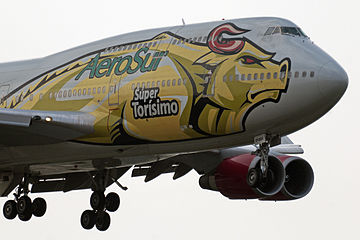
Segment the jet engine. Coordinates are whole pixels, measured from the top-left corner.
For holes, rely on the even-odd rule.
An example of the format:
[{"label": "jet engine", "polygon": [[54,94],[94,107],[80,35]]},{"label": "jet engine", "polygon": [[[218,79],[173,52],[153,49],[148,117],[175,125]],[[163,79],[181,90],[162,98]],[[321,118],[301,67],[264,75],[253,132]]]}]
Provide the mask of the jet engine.
[{"label": "jet engine", "polygon": [[245,199],[276,200],[291,200],[301,198],[308,194],[312,187],[314,180],[314,175],[311,166],[302,158],[284,155],[279,156],[269,155],[269,160],[268,177],[254,187],[249,186],[249,174],[255,169],[260,170],[260,157],[249,154],[243,154],[224,159],[212,173],[201,176],[199,180],[200,186],[204,189],[218,191],[223,195],[231,199]]},{"label": "jet engine", "polygon": [[225,196],[231,199],[252,199],[269,197],[278,193],[284,185],[285,177],[285,170],[281,161],[277,157],[270,155],[268,159],[269,164],[268,173],[268,177],[255,187],[250,187],[247,180],[248,178],[248,174],[251,169],[260,169],[260,158],[257,156],[249,154],[244,154],[224,159],[212,174],[207,174],[200,177],[199,182],[200,186],[204,189],[206,189],[218,191]]}]

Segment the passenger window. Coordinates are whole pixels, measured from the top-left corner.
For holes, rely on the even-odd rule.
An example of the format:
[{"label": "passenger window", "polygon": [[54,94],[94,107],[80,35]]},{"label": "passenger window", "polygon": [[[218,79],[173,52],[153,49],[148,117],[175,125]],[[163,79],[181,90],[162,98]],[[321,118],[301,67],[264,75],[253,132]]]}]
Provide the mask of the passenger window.
[{"label": "passenger window", "polygon": [[179,77],[178,82],[179,87],[181,84],[181,79]]},{"label": "passenger window", "polygon": [[276,72],[273,74],[273,78],[276,79],[278,78],[278,73]]},{"label": "passenger window", "polygon": [[134,90],[135,88],[135,84],[133,82],[131,89]]},{"label": "passenger window", "polygon": [[103,94],[105,94],[106,90],[106,88],[107,87],[103,86],[102,91]]},{"label": "passenger window", "polygon": [[67,92],[68,91],[64,90],[63,95],[64,98],[67,97]]},{"label": "passenger window", "polygon": [[172,86],[176,86],[176,79],[173,79],[172,82]]},{"label": "passenger window", "polygon": [[223,82],[226,82],[227,78],[226,74],[223,78]]},{"label": "passenger window", "polygon": [[139,44],[138,47],[138,49],[140,49],[142,45],[143,44]]},{"label": "passenger window", "polygon": [[307,72],[305,71],[302,73],[302,77],[305,78],[307,76]]},{"label": "passenger window", "polygon": [[291,78],[292,74],[292,72],[288,72],[288,78]]},{"label": "passenger window", "polygon": [[157,44],[157,42],[154,42],[153,45],[154,48]]},{"label": "passenger window", "polygon": [[91,95],[91,88],[88,88],[88,95]]},{"label": "passenger window", "polygon": [[261,73],[260,76],[260,80],[264,80],[264,73]]},{"label": "passenger window", "polygon": [[80,88],[78,91],[78,96],[82,96],[81,95],[82,90]]},{"label": "passenger window", "polygon": [[154,86],[155,88],[155,82],[153,80],[151,85],[153,89]]},{"label": "passenger window", "polygon": [[147,86],[146,84],[147,88],[150,88],[150,82],[147,82]]},{"label": "passenger window", "polygon": [[[77,90],[75,88],[73,91],[73,96],[76,96],[77,92]],[[81,89],[80,92],[81,94]]]},{"label": "passenger window", "polygon": [[267,79],[271,79],[271,73],[269,73],[271,72],[267,73]]},{"label": "passenger window", "polygon": [[145,83],[143,81],[142,86],[143,90],[145,87]]},{"label": "passenger window", "polygon": [[254,75],[254,80],[257,80],[258,78],[258,74],[256,72]]},{"label": "passenger window", "polygon": [[198,42],[201,42],[202,38],[203,37],[199,37],[198,40]]},{"label": "passenger window", "polygon": [[197,41],[197,37],[194,37],[194,40],[192,41],[196,42]]},{"label": "passenger window", "polygon": [[157,87],[160,87],[160,81],[157,81]]},{"label": "passenger window", "polygon": [[132,49],[133,49],[133,50],[137,48],[137,44],[135,44]]},{"label": "passenger window", "polygon": [[313,71],[310,72],[310,77],[313,78],[315,76],[315,72]]},{"label": "passenger window", "polygon": [[165,80],[162,80],[162,87],[165,87]]},{"label": "passenger window", "polygon": [[98,87],[97,92],[99,95],[101,92],[101,87]]},{"label": "passenger window", "polygon": [[130,50],[132,47],[132,45],[129,45],[127,50]]},{"label": "passenger window", "polygon": [[[57,97],[57,91],[56,93],[55,91],[53,95],[56,100]],[[30,100],[32,101],[32,93],[30,96]]]},{"label": "passenger window", "polygon": [[283,80],[285,78],[286,74],[287,73],[283,71],[281,72],[280,73],[280,79]]},{"label": "passenger window", "polygon": [[241,75],[241,80],[245,80],[246,75],[244,74]]},{"label": "passenger window", "polygon": [[250,74],[248,74],[247,79],[247,80],[251,80],[252,75]]},{"label": "passenger window", "polygon": [[138,88],[140,88],[140,83],[137,83],[136,86]]},{"label": "passenger window", "polygon": [[96,94],[96,88],[93,88],[93,89],[92,93],[95,94]]},{"label": "passenger window", "polygon": [[83,94],[85,97],[86,93],[86,88],[84,88],[83,90]]},{"label": "passenger window", "polygon": [[68,97],[71,97],[72,95],[72,90],[70,90],[72,89],[68,90]]},{"label": "passenger window", "polygon": [[[41,94],[40,92],[39,99],[42,100],[43,96],[42,92]],[[20,96],[20,102],[22,100]]]},{"label": "passenger window", "polygon": [[49,98],[52,99],[52,95],[53,95],[51,91],[49,94]]},{"label": "passenger window", "polygon": [[295,73],[294,77],[297,78],[299,77],[299,72],[295,72]]},{"label": "passenger window", "polygon": [[229,75],[229,81],[232,81],[233,80],[233,76],[231,75]]},{"label": "passenger window", "polygon": [[62,98],[62,91],[59,91],[58,96],[60,98]]},{"label": "passenger window", "polygon": [[235,76],[235,80],[238,81],[240,80],[239,75],[237,73]]},{"label": "passenger window", "polygon": [[169,87],[171,83],[171,81],[169,80],[167,80],[167,86]]}]

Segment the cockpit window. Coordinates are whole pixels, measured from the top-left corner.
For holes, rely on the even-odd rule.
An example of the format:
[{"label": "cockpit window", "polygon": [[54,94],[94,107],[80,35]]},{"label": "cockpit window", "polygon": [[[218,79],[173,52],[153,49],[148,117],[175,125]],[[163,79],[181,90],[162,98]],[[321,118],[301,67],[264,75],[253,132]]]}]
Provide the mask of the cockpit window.
[{"label": "cockpit window", "polygon": [[281,34],[287,35],[300,36],[300,34],[296,28],[294,27],[281,27]]},{"label": "cockpit window", "polygon": [[265,33],[264,35],[271,35],[280,33],[283,35],[296,36],[307,37],[306,35],[300,28],[296,27],[292,27],[280,26],[282,27],[276,26],[278,27],[269,27]]}]

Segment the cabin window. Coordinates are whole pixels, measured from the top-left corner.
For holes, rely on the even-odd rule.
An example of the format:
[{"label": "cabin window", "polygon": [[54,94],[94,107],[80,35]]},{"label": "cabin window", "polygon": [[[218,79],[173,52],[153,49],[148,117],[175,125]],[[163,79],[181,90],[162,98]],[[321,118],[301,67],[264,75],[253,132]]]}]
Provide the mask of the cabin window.
[{"label": "cabin window", "polygon": [[229,81],[232,81],[233,80],[233,76],[231,75],[229,75]]},{"label": "cabin window", "polygon": [[[75,88],[73,91],[73,96],[76,96],[77,94],[77,90]],[[81,95],[81,91],[80,89],[80,93]]]},{"label": "cabin window", "polygon": [[178,82],[179,87],[181,84],[181,79],[179,77]]},{"label": "cabin window", "polygon": [[155,81],[152,81],[151,86],[153,89],[155,86]]},{"label": "cabin window", "polygon": [[310,77],[313,78],[315,76],[315,72],[313,71],[310,72]]},{"label": "cabin window", "polygon": [[92,91],[92,94],[96,94],[96,88],[94,87]]},{"label": "cabin window", "polygon": [[91,95],[91,88],[88,88],[88,95]]},{"label": "cabin window", "polygon": [[194,37],[194,40],[192,41],[196,42],[197,41],[197,37]]},{"label": "cabin window", "polygon": [[302,76],[304,79],[307,75],[307,72],[305,71],[303,73],[302,71]]},{"label": "cabin window", "polygon": [[239,74],[236,74],[235,76],[235,80],[238,81],[240,80],[240,78]]},{"label": "cabin window", "polygon": [[67,97],[67,92],[68,91],[64,90],[63,95],[64,98]]},{"label": "cabin window", "polygon": [[292,72],[288,72],[288,78],[291,78],[292,74]]},{"label": "cabin window", "polygon": [[132,47],[133,50],[137,48],[137,44],[133,45],[133,49]]},{"label": "cabin window", "polygon": [[176,86],[176,79],[173,79],[172,82],[172,86]]},{"label": "cabin window", "polygon": [[246,75],[244,74],[241,75],[241,80],[245,80],[246,79]]},{"label": "cabin window", "polygon": [[294,77],[297,78],[299,77],[299,72],[296,71]]},{"label": "cabin window", "polygon": [[[43,95],[44,94],[40,93],[39,98],[41,101],[43,99]],[[20,95],[20,102],[22,100]]]},{"label": "cabin window", "polygon": [[53,93],[51,91],[49,94],[49,98],[52,99]]},{"label": "cabin window", "polygon": [[132,46],[133,45],[129,45],[127,50],[131,50]]},{"label": "cabin window", "polygon": [[135,88],[135,84],[133,83],[131,87],[132,90],[136,89]]},{"label": "cabin window", "polygon": [[264,80],[264,73],[261,73],[260,76],[260,80]]},{"label": "cabin window", "polygon": [[101,87],[98,87],[97,92],[99,95],[101,92]]},{"label": "cabin window", "polygon": [[171,85],[171,81],[169,80],[167,80],[167,86],[169,87]]},{"label": "cabin window", "polygon": [[258,78],[258,73],[255,73],[254,76],[254,80],[257,80]]},{"label": "cabin window", "polygon": [[62,98],[62,91],[59,91],[58,96],[60,98]]},{"label": "cabin window", "polygon": [[223,82],[226,82],[227,78],[226,74],[223,78]]},{"label": "cabin window", "polygon": [[278,77],[278,73],[276,72],[274,72],[273,77],[275,79],[279,78]]},{"label": "cabin window", "polygon": [[253,75],[249,74],[248,73],[247,80],[251,80],[252,76]]},{"label": "cabin window", "polygon": [[70,90],[72,89],[68,90],[68,97],[71,97],[72,95],[72,90]]},{"label": "cabin window", "polygon": [[147,82],[147,88],[150,88],[150,82]]},{"label": "cabin window", "polygon": [[80,88],[78,91],[78,96],[81,96],[82,90]]},{"label": "cabin window", "polygon": [[160,81],[157,81],[157,87],[160,87]]},{"label": "cabin window", "polygon": [[165,87],[165,80],[163,80],[162,83],[162,87]]},{"label": "cabin window", "polygon": [[271,79],[271,73],[269,73],[271,72],[267,73],[267,79]]},{"label": "cabin window", "polygon": [[144,90],[145,87],[145,83],[143,81],[141,85]]},{"label": "cabin window", "polygon": [[[140,88],[140,84],[139,81],[136,85],[137,88]],[[112,86],[111,85],[111,87],[112,87]]]},{"label": "cabin window", "polygon": [[199,37],[198,40],[198,42],[201,42],[202,38],[203,37]]},{"label": "cabin window", "polygon": [[106,92],[106,88],[107,87],[103,86],[102,91],[103,94],[107,93]]},{"label": "cabin window", "polygon": [[142,46],[142,44],[139,44],[138,47],[139,50]]},{"label": "cabin window", "polygon": [[153,45],[154,48],[157,44],[157,42],[154,42]]}]

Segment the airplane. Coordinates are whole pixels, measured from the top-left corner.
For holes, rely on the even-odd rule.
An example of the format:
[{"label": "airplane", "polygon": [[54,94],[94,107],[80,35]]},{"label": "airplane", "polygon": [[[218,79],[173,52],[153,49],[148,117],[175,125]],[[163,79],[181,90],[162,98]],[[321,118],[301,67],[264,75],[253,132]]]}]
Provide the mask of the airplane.
[{"label": "airplane", "polygon": [[32,216],[41,217],[46,213],[46,201],[39,197],[31,200],[30,193],[91,189],[90,209],[83,212],[79,220],[84,229],[108,230],[110,223],[110,213],[117,211],[121,202],[116,192],[104,193],[109,185],[115,184],[125,191],[126,189],[118,180],[131,168],[133,177],[144,176],[146,183],[165,173],[174,173],[173,178],[178,179],[194,169],[200,176],[199,183],[201,188],[219,192],[229,199],[290,200],[302,198],[310,192],[314,181],[314,174],[309,162],[293,154],[303,154],[302,147],[291,142],[287,135],[306,127],[327,113],[341,98],[347,89],[348,77],[343,68],[331,57],[314,43],[297,25],[286,19],[266,17],[216,21],[133,32],[90,43],[42,58],[0,64],[0,196],[5,197],[13,193],[14,198],[5,202],[3,212],[5,218],[29,221]]}]

